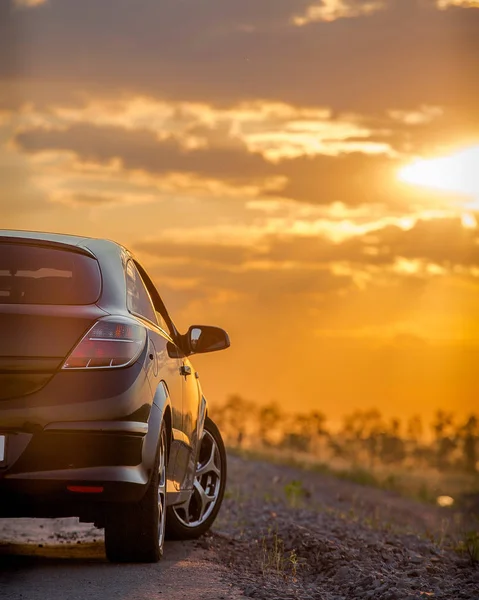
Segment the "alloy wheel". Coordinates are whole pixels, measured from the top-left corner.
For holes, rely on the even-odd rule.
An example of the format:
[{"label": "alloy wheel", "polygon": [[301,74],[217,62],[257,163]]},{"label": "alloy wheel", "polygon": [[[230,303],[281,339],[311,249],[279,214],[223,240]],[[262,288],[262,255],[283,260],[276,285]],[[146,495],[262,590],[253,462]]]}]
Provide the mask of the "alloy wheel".
[{"label": "alloy wheel", "polygon": [[196,470],[193,491],[189,499],[185,502],[172,508],[181,523],[185,526],[191,528],[197,527],[206,521],[212,512],[217,502],[220,492],[221,477],[222,473],[220,452],[217,444],[211,433],[205,429],[202,436],[199,457]]}]

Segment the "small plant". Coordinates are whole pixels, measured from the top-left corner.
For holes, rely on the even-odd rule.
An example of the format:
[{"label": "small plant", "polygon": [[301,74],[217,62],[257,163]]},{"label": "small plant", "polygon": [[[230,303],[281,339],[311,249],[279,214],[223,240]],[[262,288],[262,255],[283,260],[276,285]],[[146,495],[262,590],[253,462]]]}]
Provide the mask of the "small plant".
[{"label": "small plant", "polygon": [[296,581],[297,572],[300,564],[296,551],[293,548],[290,553],[289,559],[288,559],[291,566],[291,570],[293,581]]},{"label": "small plant", "polygon": [[270,528],[267,535],[262,537],[261,550],[261,569],[263,576],[272,574],[285,580],[291,580],[296,583],[300,567],[306,562],[299,557],[295,549],[289,550],[289,554],[286,553],[284,542],[277,532],[272,533]]},{"label": "small plant", "polygon": [[284,542],[275,531],[272,538],[272,543],[269,547],[266,537],[263,537],[262,542],[262,557],[261,568],[264,576],[267,572],[272,572],[278,575],[282,574],[284,570]]},{"label": "small plant", "polygon": [[475,530],[471,530],[464,533],[463,538],[459,542],[457,547],[457,551],[461,554],[465,554],[469,559],[472,565],[476,565],[479,564],[479,531]]},{"label": "small plant", "polygon": [[294,508],[298,507],[302,499],[307,496],[308,492],[303,486],[302,481],[294,480],[284,486],[284,492],[286,496],[289,505]]}]

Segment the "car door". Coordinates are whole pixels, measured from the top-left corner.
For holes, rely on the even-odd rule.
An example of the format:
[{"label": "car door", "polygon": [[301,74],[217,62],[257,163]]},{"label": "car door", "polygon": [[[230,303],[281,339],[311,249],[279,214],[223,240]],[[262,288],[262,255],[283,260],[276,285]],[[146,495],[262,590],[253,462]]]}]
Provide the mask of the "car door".
[{"label": "car door", "polygon": [[178,343],[179,335],[169,314],[156,288],[144,269],[139,263],[135,261],[155,308],[160,327],[168,336],[167,350],[169,359],[176,362],[176,379],[180,384],[175,383],[175,391],[181,399],[176,398],[175,406],[181,405],[181,414],[175,415],[173,426],[173,435],[172,446],[170,454],[169,471],[177,489],[188,489],[192,487],[196,461],[197,437],[197,430],[199,406],[199,389],[197,375]]},{"label": "car door", "polygon": [[141,266],[130,258],[126,266],[128,305],[130,311],[146,320],[148,327],[148,352],[152,359],[147,365],[147,375],[154,395],[159,387],[164,382],[171,402],[172,414],[172,442],[167,476],[169,491],[175,491],[180,488],[182,480],[176,480],[176,462],[185,463],[188,453],[181,448],[185,445],[183,430],[183,383],[180,371],[182,360],[170,334],[168,326],[162,314],[157,310],[150,289],[151,283],[142,272]]},{"label": "car door", "polygon": [[199,440],[198,439],[198,421],[200,409],[200,402],[201,396],[199,382],[199,375],[195,370],[189,359],[182,353],[181,358],[182,365],[181,370],[183,382],[182,382],[183,414],[183,430],[188,441],[188,465],[183,486],[187,488],[192,487],[196,468],[197,452]]}]

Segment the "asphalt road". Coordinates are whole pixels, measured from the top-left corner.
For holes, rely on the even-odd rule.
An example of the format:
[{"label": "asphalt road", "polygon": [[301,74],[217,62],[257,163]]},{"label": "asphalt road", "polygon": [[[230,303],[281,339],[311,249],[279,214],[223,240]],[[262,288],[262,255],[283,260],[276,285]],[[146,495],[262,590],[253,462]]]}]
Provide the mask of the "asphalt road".
[{"label": "asphalt road", "polygon": [[[164,559],[157,564],[135,564],[117,565],[106,562],[102,537],[92,538],[91,534],[82,536],[76,541],[71,541],[73,526],[69,522],[62,541],[63,520],[41,525],[43,538],[39,534],[34,521],[24,520],[6,522],[0,520],[0,598],[11,600],[148,600],[152,599],[185,600],[226,600],[243,598],[242,594],[225,581],[224,574],[212,550],[208,550],[195,542],[166,542]],[[27,534],[32,528],[34,535]]]}]

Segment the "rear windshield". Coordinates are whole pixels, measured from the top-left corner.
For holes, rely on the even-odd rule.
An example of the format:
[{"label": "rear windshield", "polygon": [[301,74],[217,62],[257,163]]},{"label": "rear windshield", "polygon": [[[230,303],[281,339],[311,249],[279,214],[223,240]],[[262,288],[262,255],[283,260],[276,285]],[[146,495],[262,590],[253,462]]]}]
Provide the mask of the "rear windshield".
[{"label": "rear windshield", "polygon": [[21,244],[0,243],[0,304],[41,304],[64,305],[81,305],[95,303],[100,294],[101,286],[101,276],[97,261],[90,257],[73,252]]}]

